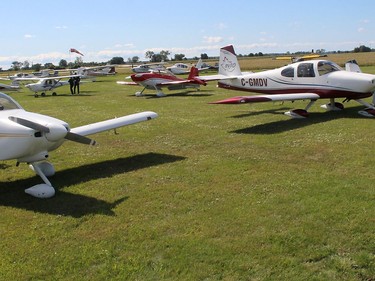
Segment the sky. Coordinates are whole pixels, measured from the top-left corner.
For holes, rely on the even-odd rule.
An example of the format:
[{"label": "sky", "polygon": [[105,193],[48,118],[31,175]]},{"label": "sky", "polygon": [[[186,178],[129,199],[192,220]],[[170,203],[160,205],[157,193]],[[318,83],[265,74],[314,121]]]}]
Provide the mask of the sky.
[{"label": "sky", "polygon": [[75,48],[85,55],[82,58],[84,62],[105,62],[114,57],[123,57],[125,61],[137,55],[141,60],[146,60],[144,55],[148,51],[160,52],[162,50],[170,51],[173,58],[175,54],[184,54],[187,58],[198,57],[205,52],[210,56],[218,56],[220,47],[233,44],[237,54],[261,53],[282,53],[323,49],[327,51],[351,50],[363,44],[375,49],[375,1],[371,0],[346,1],[340,0],[289,1],[271,0],[189,0],[185,1],[147,0],[51,0],[32,1],[18,0],[16,1],[2,1],[0,65],[4,70],[9,69],[14,61],[46,64],[51,62],[57,65],[62,58],[72,63],[78,55],[69,52],[69,48]]}]

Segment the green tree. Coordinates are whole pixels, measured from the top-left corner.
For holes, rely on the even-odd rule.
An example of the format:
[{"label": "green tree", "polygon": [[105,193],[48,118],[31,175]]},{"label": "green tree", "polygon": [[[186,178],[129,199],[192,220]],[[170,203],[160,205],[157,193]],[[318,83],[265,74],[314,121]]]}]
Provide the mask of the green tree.
[{"label": "green tree", "polygon": [[21,68],[23,64],[21,62],[15,61],[11,63],[13,64],[12,65],[11,68],[16,71],[20,70],[20,68]]},{"label": "green tree", "polygon": [[66,68],[68,65],[67,61],[65,59],[61,59],[59,63],[59,67],[62,68]]},{"label": "green tree", "polygon": [[174,60],[179,61],[184,59],[185,55],[183,54],[175,54],[174,56]]},{"label": "green tree", "polygon": [[121,57],[114,57],[108,62],[111,64],[124,64],[124,59]]},{"label": "green tree", "polygon": [[354,49],[355,54],[356,53],[361,52],[371,52],[371,48],[363,45],[360,46]]}]

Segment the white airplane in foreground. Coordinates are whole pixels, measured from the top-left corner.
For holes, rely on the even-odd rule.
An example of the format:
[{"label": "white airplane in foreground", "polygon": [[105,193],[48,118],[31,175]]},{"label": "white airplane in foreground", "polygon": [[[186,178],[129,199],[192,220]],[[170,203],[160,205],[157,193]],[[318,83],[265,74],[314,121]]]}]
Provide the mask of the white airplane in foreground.
[{"label": "white airplane in foreground", "polygon": [[5,160],[16,159],[18,164],[22,162],[28,163],[34,172],[41,177],[44,183],[33,186],[25,190],[26,193],[39,198],[49,198],[55,195],[55,190],[47,177],[54,175],[55,171],[54,166],[45,160],[49,157],[49,152],[54,150],[63,144],[65,140],[69,140],[84,144],[95,145],[95,141],[85,136],[148,120],[156,118],[157,114],[150,111],[138,113],[95,123],[70,129],[69,125],[64,121],[48,116],[25,111],[16,101],[4,93],[0,93],[0,160]]},{"label": "white airplane in foreground", "polygon": [[[66,76],[62,76],[52,77],[40,78],[36,77],[32,78],[18,78],[14,80],[13,84],[22,81],[38,81],[34,83],[29,83],[24,86],[33,92],[35,97],[38,97],[38,93],[41,92],[41,96],[46,96],[45,92],[47,91],[51,91],[57,88],[62,86],[69,85],[69,80],[63,81],[60,80],[62,79],[74,77],[78,77],[81,75],[70,75]],[[51,95],[55,96],[58,94],[54,91]]]},{"label": "white airplane in foreground", "polygon": [[219,75],[200,77],[203,81],[218,80],[218,87],[233,90],[261,93],[264,95],[239,96],[215,102],[213,104],[237,104],[261,102],[280,101],[311,100],[304,109],[295,109],[284,113],[293,118],[302,118],[307,117],[309,108],[319,99],[329,99],[330,103],[321,106],[327,110],[341,110],[344,108],[342,104],[334,101],[338,98],[343,98],[344,102],[353,100],[367,107],[357,113],[367,117],[375,117],[374,99],[372,105],[362,99],[372,96],[375,90],[375,75],[362,73],[356,63],[351,61],[346,64],[346,71],[334,63],[326,60],[313,60],[298,62],[279,68],[255,73],[242,73],[233,47],[233,45],[224,47],[220,49]]}]

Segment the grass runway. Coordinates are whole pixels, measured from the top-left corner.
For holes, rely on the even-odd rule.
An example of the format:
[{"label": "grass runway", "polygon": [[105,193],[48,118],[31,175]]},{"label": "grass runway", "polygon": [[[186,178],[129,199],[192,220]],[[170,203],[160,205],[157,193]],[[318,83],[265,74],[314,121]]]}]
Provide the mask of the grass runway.
[{"label": "grass runway", "polygon": [[[249,105],[211,105],[207,103],[242,94],[217,88],[213,82],[197,91],[165,91],[168,97],[156,99],[149,89],[144,97],[135,97],[134,93],[142,88],[117,85],[115,81],[124,79],[126,73],[122,72],[113,77],[98,78],[98,82],[82,84],[80,96],[70,96],[68,87],[59,88],[57,97],[36,98],[26,89],[11,95],[27,110],[49,115],[66,121],[73,127],[150,109],[160,114],[157,119],[112,131],[91,136],[100,144],[94,148],[68,141],[49,156],[57,171],[50,180],[57,190],[55,198],[40,201],[25,194],[24,189],[42,181],[23,163],[17,168],[14,161],[2,161],[0,173],[0,280],[327,280],[375,280],[374,205],[374,120],[356,114],[363,107],[355,102],[346,103],[343,112],[326,112],[318,106],[328,101],[320,100],[310,110],[310,118],[303,120],[292,120],[283,114],[286,110],[305,107],[306,102],[264,103]],[[363,67],[364,72],[375,73],[375,67]]]}]

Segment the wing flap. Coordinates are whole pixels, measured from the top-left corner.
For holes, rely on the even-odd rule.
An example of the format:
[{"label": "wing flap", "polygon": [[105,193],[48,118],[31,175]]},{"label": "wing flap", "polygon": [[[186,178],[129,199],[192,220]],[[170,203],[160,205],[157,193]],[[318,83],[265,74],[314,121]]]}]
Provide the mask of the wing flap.
[{"label": "wing flap", "polygon": [[74,128],[70,130],[73,133],[85,136],[121,127],[133,124],[144,121],[147,121],[156,118],[158,115],[154,112],[150,111],[146,111],[125,116],[108,120],[90,124]]},{"label": "wing flap", "polygon": [[297,93],[293,94],[285,94],[265,95],[243,96],[234,97],[220,101],[212,102],[212,104],[231,104],[252,103],[259,102],[280,101],[285,101],[304,100],[308,99],[312,100],[316,100],[320,98],[321,97],[317,94],[313,93]]}]

